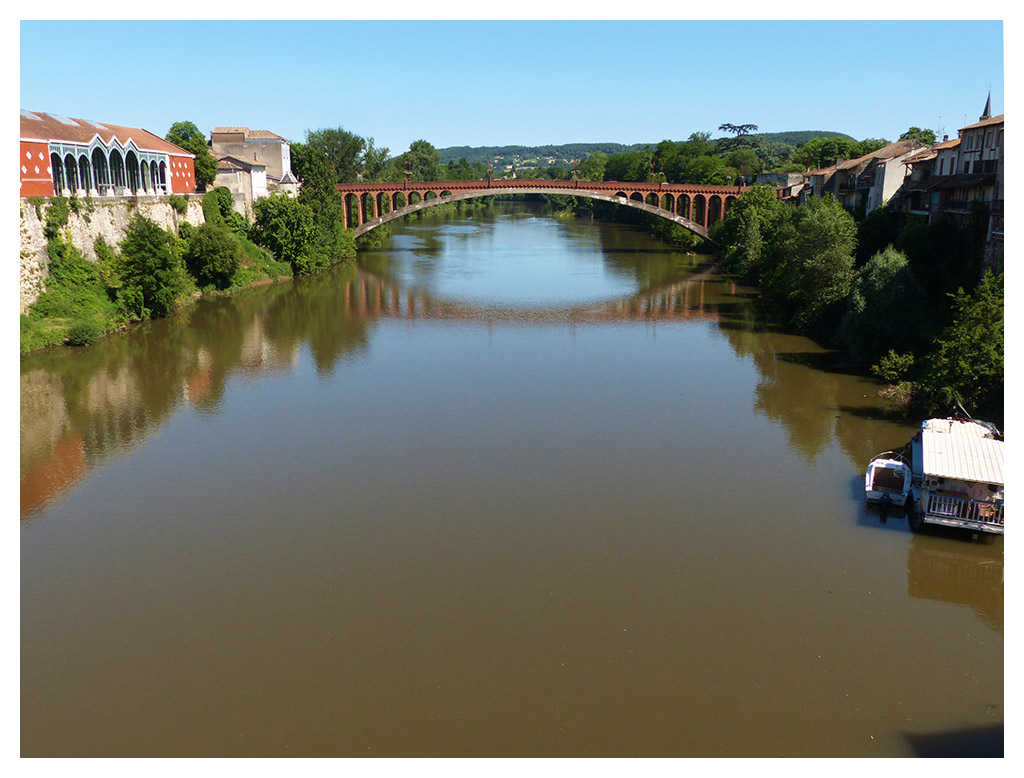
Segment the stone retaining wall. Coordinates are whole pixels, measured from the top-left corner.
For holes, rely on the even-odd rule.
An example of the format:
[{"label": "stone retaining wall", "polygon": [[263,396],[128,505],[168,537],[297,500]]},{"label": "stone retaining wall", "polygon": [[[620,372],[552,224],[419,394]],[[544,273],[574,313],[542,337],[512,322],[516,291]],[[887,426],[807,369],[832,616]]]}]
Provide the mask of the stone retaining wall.
[{"label": "stone retaining wall", "polygon": [[[178,225],[183,222],[199,225],[205,222],[201,205],[202,195],[188,196],[188,207],[183,215],[175,211],[166,197],[140,199],[94,200],[80,200],[79,213],[71,212],[64,231],[70,234],[71,241],[91,262],[96,260],[94,245],[97,237],[102,236],[110,246],[116,247],[121,243],[130,217],[137,212],[164,228],[177,232]],[[37,216],[35,205],[24,198],[20,200],[20,310],[23,315],[40,295],[48,269],[47,241],[43,233],[48,202],[41,207],[41,215]]]}]

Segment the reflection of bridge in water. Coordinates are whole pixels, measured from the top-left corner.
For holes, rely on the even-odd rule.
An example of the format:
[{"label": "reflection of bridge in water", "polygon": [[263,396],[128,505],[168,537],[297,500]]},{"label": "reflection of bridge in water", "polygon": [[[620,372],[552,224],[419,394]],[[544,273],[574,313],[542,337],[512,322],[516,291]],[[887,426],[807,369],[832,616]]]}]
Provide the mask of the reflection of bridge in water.
[{"label": "reflection of bridge in water", "polygon": [[[712,303],[709,287],[716,282],[699,276],[659,287],[627,298],[576,306],[533,307],[464,302],[438,299],[424,290],[402,289],[390,282],[362,270],[358,278],[347,285],[343,296],[345,313],[355,318],[435,319],[492,322],[501,321],[531,323],[567,321],[579,323],[596,323],[616,321],[698,320],[719,321],[718,303]],[[735,283],[729,290],[735,292]]]}]

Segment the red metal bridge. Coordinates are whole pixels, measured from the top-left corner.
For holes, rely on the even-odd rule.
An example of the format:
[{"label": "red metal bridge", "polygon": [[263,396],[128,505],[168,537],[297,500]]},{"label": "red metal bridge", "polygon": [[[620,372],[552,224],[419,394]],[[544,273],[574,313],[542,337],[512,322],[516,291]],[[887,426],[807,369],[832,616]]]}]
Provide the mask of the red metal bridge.
[{"label": "red metal bridge", "polygon": [[345,207],[346,226],[353,229],[357,237],[383,224],[423,209],[464,199],[521,194],[545,194],[584,197],[643,210],[678,224],[707,240],[709,227],[725,216],[732,204],[748,187],[604,181],[544,180],[504,180],[411,182],[395,183],[377,182],[336,185]]}]

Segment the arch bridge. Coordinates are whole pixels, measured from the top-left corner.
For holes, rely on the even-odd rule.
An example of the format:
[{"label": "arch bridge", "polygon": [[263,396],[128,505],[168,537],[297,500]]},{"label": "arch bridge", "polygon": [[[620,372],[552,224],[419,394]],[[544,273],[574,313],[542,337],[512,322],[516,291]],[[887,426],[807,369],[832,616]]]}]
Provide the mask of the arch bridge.
[{"label": "arch bridge", "polygon": [[409,182],[397,183],[377,182],[336,185],[343,203],[347,227],[353,229],[357,237],[381,225],[423,209],[459,200],[482,197],[521,194],[546,194],[583,197],[604,201],[645,211],[680,225],[703,238],[708,240],[708,228],[725,216],[734,202],[748,187],[631,182],[518,179],[508,180]]}]

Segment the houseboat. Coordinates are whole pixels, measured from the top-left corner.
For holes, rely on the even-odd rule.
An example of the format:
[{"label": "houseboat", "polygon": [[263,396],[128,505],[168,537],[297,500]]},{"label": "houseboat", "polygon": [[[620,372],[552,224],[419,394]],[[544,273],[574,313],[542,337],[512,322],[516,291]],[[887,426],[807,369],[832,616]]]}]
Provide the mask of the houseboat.
[{"label": "houseboat", "polygon": [[1004,519],[1003,440],[994,426],[988,423],[969,419],[948,418],[926,420],[910,442],[911,464],[911,494],[906,506],[907,515],[912,529],[918,532],[924,524],[936,524],[965,529],[975,533],[982,532],[1004,534]]}]

